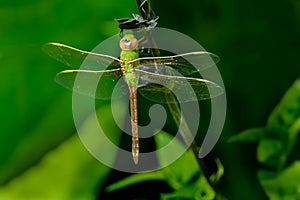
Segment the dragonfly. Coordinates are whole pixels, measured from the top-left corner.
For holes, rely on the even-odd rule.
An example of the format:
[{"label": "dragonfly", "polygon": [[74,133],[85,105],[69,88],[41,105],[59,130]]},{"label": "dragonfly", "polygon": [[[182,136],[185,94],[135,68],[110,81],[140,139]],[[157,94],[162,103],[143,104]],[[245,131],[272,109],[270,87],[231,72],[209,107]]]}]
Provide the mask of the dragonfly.
[{"label": "dragonfly", "polygon": [[[120,52],[120,58],[108,55],[80,50],[60,43],[47,43],[43,48],[47,54],[66,65],[81,69],[71,69],[62,71],[57,74],[55,80],[61,85],[76,92],[92,96],[97,99],[110,99],[115,86],[110,86],[106,83],[116,83],[123,78],[124,86],[117,94],[124,95],[125,93],[129,94],[129,107],[131,119],[132,145],[132,155],[134,163],[138,164],[139,147],[138,124],[137,93],[140,93],[142,96],[155,102],[166,103],[173,103],[195,101],[209,99],[224,93],[222,89],[218,84],[205,79],[189,77],[188,76],[208,67],[218,61],[218,57],[214,54],[204,51],[192,52],[171,56],[141,57],[137,38],[132,34],[126,34],[119,40]],[[91,92],[88,86],[83,86],[77,85],[75,88],[74,81],[78,75],[84,78],[85,81],[102,76],[98,83],[96,91]],[[164,96],[171,92],[173,88],[181,92],[183,98],[177,99],[176,102],[169,102]],[[89,62],[82,67],[84,58],[89,58]],[[191,86],[195,95],[190,95],[188,88]],[[197,61],[196,67],[188,61]]]}]

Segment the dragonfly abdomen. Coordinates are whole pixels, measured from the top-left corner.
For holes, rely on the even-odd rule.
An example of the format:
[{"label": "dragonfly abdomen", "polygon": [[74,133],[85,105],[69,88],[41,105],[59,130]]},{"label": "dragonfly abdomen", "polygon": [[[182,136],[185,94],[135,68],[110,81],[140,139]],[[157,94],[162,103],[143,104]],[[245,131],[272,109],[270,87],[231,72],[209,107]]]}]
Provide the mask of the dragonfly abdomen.
[{"label": "dragonfly abdomen", "polygon": [[139,147],[138,130],[138,121],[137,102],[137,87],[136,85],[129,82],[128,84],[130,93],[130,112],[131,116],[132,134],[132,152],[134,163],[137,164],[138,162]]}]

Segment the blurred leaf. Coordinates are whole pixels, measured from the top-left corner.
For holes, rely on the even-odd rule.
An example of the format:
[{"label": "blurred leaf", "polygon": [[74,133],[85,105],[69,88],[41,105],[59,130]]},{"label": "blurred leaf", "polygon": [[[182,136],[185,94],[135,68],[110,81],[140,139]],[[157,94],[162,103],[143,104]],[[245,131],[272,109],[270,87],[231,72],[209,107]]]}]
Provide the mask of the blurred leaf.
[{"label": "blurred leaf", "polygon": [[[39,163],[5,185],[0,190],[0,199],[6,198],[11,200],[34,199],[43,199],[47,200],[66,199],[64,200],[73,199],[95,199],[97,195],[98,189],[103,183],[111,170],[110,168],[100,163],[87,152],[82,144],[79,140],[78,136],[76,135],[63,143],[57,148],[47,153]],[[111,139],[116,143],[120,140],[120,130],[115,126],[113,118],[110,111],[110,105],[102,105],[97,111],[105,116],[103,125],[106,129],[109,128],[111,135]],[[88,134],[92,132],[98,131],[98,121],[95,122],[93,117],[89,117],[83,123],[79,131]],[[116,157],[116,152],[110,151],[105,151],[112,159]],[[122,103],[120,103],[120,114],[124,113],[125,109]],[[95,141],[99,146],[106,147],[99,141]],[[122,115],[118,115],[118,117],[122,117]]]},{"label": "blurred leaf", "polygon": [[0,189],[0,199],[20,200],[43,199],[47,200],[66,199],[64,200],[73,199],[84,199],[88,200],[96,198],[97,189],[104,181],[110,171],[108,167],[102,165],[90,155],[84,148],[77,135],[76,135],[65,142],[56,149],[46,154],[39,164],[29,169],[20,176],[16,178]]},{"label": "blurred leaf", "polygon": [[283,155],[280,153],[284,147],[282,145],[281,141],[273,139],[264,139],[262,140],[261,140],[258,147],[257,148],[257,158],[259,162],[267,164],[268,166],[272,166],[276,167],[280,164],[278,163],[283,163],[285,160],[284,155]]},{"label": "blurred leaf", "polygon": [[[165,180],[169,185],[175,189],[182,187],[186,183],[190,181],[192,177],[199,173],[199,167],[192,150],[188,150],[174,162],[167,167],[163,168],[162,170],[166,177],[169,177]],[[158,149],[163,148],[167,145],[174,139],[175,139],[173,146],[169,145],[166,151],[158,151],[157,155],[159,162],[163,167],[165,162],[169,163],[168,160],[171,159],[175,159],[171,156],[176,155],[174,152],[181,152],[185,150],[183,145],[175,138],[166,132],[161,131],[154,136],[157,148]]]},{"label": "blurred leaf", "polygon": [[300,198],[300,161],[295,161],[293,164],[281,172],[279,173],[271,173],[267,171],[262,170],[258,172],[258,176],[262,185],[270,199],[273,200],[295,200]]},{"label": "blurred leaf", "polygon": [[215,160],[217,167],[217,172],[211,175],[210,180],[211,183],[216,184],[221,178],[224,174],[224,167],[221,162],[219,158],[216,158]]},{"label": "blurred leaf", "polygon": [[[163,180],[169,184],[176,192],[169,194],[162,194],[165,199],[175,198],[175,197],[179,198],[202,199],[214,199],[215,193],[208,183],[205,177],[201,175],[199,169],[198,164],[191,150],[187,150],[180,158],[173,163],[168,166],[156,171],[144,173],[136,174],[130,176],[107,187],[105,191],[110,192],[139,182],[153,180]],[[155,134],[155,138],[157,149],[162,148],[171,142],[171,140],[175,139],[174,145],[164,154],[157,154],[160,164],[164,162],[171,157],[172,152],[180,151],[183,150],[184,146],[172,136],[164,131],[160,131],[159,133]]]},{"label": "blurred leaf", "polygon": [[258,141],[257,156],[258,161],[265,164],[265,165],[279,169],[284,166],[285,162],[295,143],[297,139],[298,134],[300,130],[300,80],[296,80],[294,84],[291,86],[282,99],[271,114],[268,120],[267,124],[265,128],[254,128],[246,130],[230,138],[228,142],[243,141]]},{"label": "blurred leaf", "polygon": [[211,188],[207,187],[207,183],[204,177],[202,177],[196,182],[189,184],[187,184],[179,189],[172,193],[164,194],[162,194],[162,198],[167,200],[168,199],[186,199],[205,200],[210,200],[215,199],[215,193]]},{"label": "blurred leaf", "polygon": [[284,165],[287,158],[289,154],[293,148],[300,130],[300,78],[291,86],[284,96],[280,102],[276,107],[270,116],[267,123],[266,127],[268,131],[267,137],[259,143],[257,155],[259,161],[267,165],[275,167],[280,168]]},{"label": "blurred leaf", "polygon": [[235,136],[231,137],[229,141],[258,141],[257,156],[258,161],[275,170],[276,171],[270,171],[262,170],[258,172],[259,179],[268,196],[273,200],[298,199],[300,198],[300,162],[298,161],[288,168],[284,168],[287,159],[297,140],[298,135],[300,131],[300,78],[289,88],[280,102],[271,114],[265,128],[259,128],[249,129]]},{"label": "blurred leaf", "polygon": [[[118,121],[120,122],[125,121],[125,113],[127,109],[125,102],[115,100],[114,105],[115,109],[119,111],[113,116],[110,103],[98,101],[97,108],[96,113],[91,113],[90,115],[80,127],[78,131],[81,139],[85,146],[91,154],[99,160],[99,159],[107,165],[112,166],[115,161],[116,156],[118,148],[117,144],[118,145],[120,141],[122,132],[118,126],[114,121]],[[75,111],[85,114],[86,111],[82,110],[83,111]],[[83,104],[78,110],[84,108]],[[90,98],[85,96],[84,96],[84,98]]]},{"label": "blurred leaf", "polygon": [[[42,111],[43,115],[39,119],[38,123],[30,123],[30,129],[27,133],[25,132],[17,132],[21,135],[12,142],[19,144],[14,146],[11,151],[7,152],[2,158],[2,165],[0,165],[0,184],[16,176],[24,171],[35,163],[50,149],[54,147],[72,134],[74,128],[73,121],[71,116],[71,112],[66,112],[67,108],[71,109],[70,100],[70,94],[65,95],[57,96],[55,101],[44,110],[46,111]],[[3,142],[2,148],[6,147],[10,149],[5,143],[4,145],[5,139]],[[63,109],[65,112],[61,113]],[[7,159],[3,159],[7,157]]]},{"label": "blurred leaf", "polygon": [[116,190],[138,183],[145,181],[156,180],[165,180],[166,177],[164,175],[161,171],[156,171],[152,172],[146,173],[135,174],[123,179],[108,186],[105,189],[106,192],[110,192]]},{"label": "blurred leaf", "polygon": [[258,141],[265,137],[266,132],[264,128],[251,128],[253,129],[248,129],[240,133],[229,138],[228,142],[246,141]]},{"label": "blurred leaf", "polygon": [[271,114],[268,120],[267,124],[267,128],[272,129],[277,129],[285,131],[288,131],[299,118],[300,116],[300,79],[295,81],[295,83],[291,86],[282,99]]}]

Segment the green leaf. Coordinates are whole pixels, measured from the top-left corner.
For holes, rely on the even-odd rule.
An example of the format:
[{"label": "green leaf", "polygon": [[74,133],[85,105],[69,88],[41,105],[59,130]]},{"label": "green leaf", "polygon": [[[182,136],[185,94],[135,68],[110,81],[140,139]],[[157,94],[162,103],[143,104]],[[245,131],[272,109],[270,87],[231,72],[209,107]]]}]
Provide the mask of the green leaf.
[{"label": "green leaf", "polygon": [[246,130],[230,138],[228,142],[245,141],[259,141],[257,152],[257,157],[258,161],[265,164],[265,165],[279,169],[284,166],[285,162],[295,143],[297,139],[298,134],[300,130],[300,80],[297,80],[286,93],[280,102],[276,107],[270,116],[267,123],[266,128],[254,128]]},{"label": "green leaf", "polygon": [[267,123],[267,127],[270,129],[277,129],[285,131],[288,131],[293,125],[300,117],[300,79],[293,84],[285,94],[281,101],[280,102],[273,111],[269,118]]},{"label": "green leaf", "polygon": [[[170,186],[176,189],[181,187],[185,184],[197,173],[199,173],[199,167],[192,150],[187,150],[182,156],[178,157],[176,161],[169,165],[165,168],[163,168],[163,172],[167,178],[166,180]],[[157,155],[160,165],[164,166],[171,161],[169,160],[176,159],[172,156],[176,156],[176,152],[181,152],[185,151],[184,145],[177,140],[172,136],[165,132],[161,131],[155,135],[155,140],[157,148],[158,149],[164,148],[167,144],[168,145],[174,138],[175,140],[171,147],[170,144],[165,151],[157,151]]]},{"label": "green leaf", "polygon": [[257,155],[259,161],[269,166],[280,168],[284,165],[289,154],[293,148],[298,136],[300,129],[300,80],[297,80],[286,93],[280,102],[269,117],[266,128],[268,132],[264,140],[260,142],[258,149]]},{"label": "green leaf", "polygon": [[[191,150],[187,150],[184,154],[173,163],[159,170],[145,173],[135,174],[122,180],[110,185],[106,189],[107,192],[113,191],[130,185],[144,181],[155,180],[163,180],[167,182],[176,192],[169,194],[163,194],[163,198],[167,199],[175,197],[181,198],[202,199],[214,199],[215,193],[208,183],[205,177],[202,174],[201,176],[198,164]],[[165,152],[162,154],[158,153],[158,158],[160,163],[166,162],[166,159],[170,159],[174,153],[175,152],[184,150],[184,146],[177,139],[172,136],[164,131],[161,131],[155,135],[155,139],[158,149],[162,148],[168,144],[174,139],[175,139],[174,144],[170,150]]]},{"label": "green leaf", "polygon": [[84,148],[77,136],[74,136],[68,140],[56,149],[46,154],[42,160],[35,166],[28,170],[20,176],[16,178],[0,189],[0,199],[20,200],[35,199],[55,200],[58,199],[80,199],[85,200],[96,199],[97,189],[104,181],[110,171],[108,167],[102,165],[91,156]]},{"label": "green leaf", "polygon": [[[191,178],[194,174],[198,172],[199,170],[193,156],[189,153],[188,155],[184,154],[184,156],[189,160],[184,160],[185,162],[179,170],[174,168],[173,164],[170,165],[162,169],[156,171],[145,173],[136,174],[126,178],[111,185],[106,188],[107,191],[111,191],[140,182],[150,180],[164,180],[171,186],[175,189],[180,187]],[[161,147],[166,145],[174,138],[170,135],[165,132],[161,131],[155,135],[155,139],[158,149]],[[184,150],[183,145],[176,141],[170,150],[171,151],[167,151],[168,155],[157,155],[160,163],[163,163],[165,160],[165,158],[172,158],[173,151],[180,151]],[[186,166],[189,166],[188,171]],[[189,163],[188,165],[185,163]]]},{"label": "green leaf", "polygon": [[[89,154],[80,141],[77,135],[75,135],[63,143],[55,149],[46,154],[39,163],[11,181],[0,189],[0,199],[21,200],[34,199],[55,200],[59,199],[70,200],[76,199],[85,200],[95,199],[98,193],[98,189],[103,183],[111,170],[110,168],[102,164]],[[114,143],[120,139],[120,131],[115,125],[110,112],[110,105],[104,105],[97,111],[105,116],[103,127],[110,128],[111,137]],[[93,117],[88,117],[83,123],[79,131],[84,132],[87,134],[97,131],[98,121],[95,122]],[[110,151],[105,152],[114,159],[116,152]],[[120,111],[121,113],[125,111],[125,107],[120,104]],[[103,146],[99,140],[95,142]]]},{"label": "green leaf", "polygon": [[163,199],[187,199],[206,200],[210,200],[214,199],[216,194],[215,193],[210,187],[207,183],[206,178],[205,180],[204,176],[200,176],[202,177],[195,182],[188,184],[187,184],[183,187],[179,188],[179,189],[172,193],[166,193],[161,195]]},{"label": "green leaf", "polygon": [[162,172],[162,171],[159,170],[157,171],[146,173],[135,174],[123,179],[108,186],[105,189],[106,192],[110,192],[116,190],[138,183],[146,181],[155,180],[162,180],[162,182],[166,178]]},{"label": "green leaf", "polygon": [[220,159],[216,158],[215,163],[216,161],[217,168],[217,172],[211,175],[210,178],[210,182],[214,184],[216,184],[221,178],[224,174],[224,167],[221,162]]},{"label": "green leaf", "polygon": [[285,157],[282,153],[281,155],[282,150],[284,147],[282,146],[282,142],[276,139],[264,139],[260,141],[260,142],[257,149],[257,158],[259,162],[267,164],[269,166],[271,166],[276,167],[280,165],[281,166],[284,162],[286,158]]},{"label": "green leaf", "polygon": [[267,171],[262,171],[262,170],[258,172],[258,176],[263,187],[265,191],[271,200],[292,200],[299,199],[300,197],[300,161],[295,161],[293,164],[281,172],[279,173],[271,173]]},{"label": "green leaf", "polygon": [[[74,128],[71,111],[70,99],[70,95],[62,95],[56,96],[56,100],[52,104],[48,104],[49,107],[44,109],[40,114],[38,121],[35,123],[29,123],[28,126],[30,127],[28,131],[18,131],[15,133],[10,133],[10,140],[7,140],[5,136],[6,132],[4,134],[0,134],[0,145],[1,149],[0,154],[1,159],[0,164],[0,183],[3,183],[18,175],[34,164],[48,151],[56,146],[64,140],[72,135]],[[17,125],[11,125],[12,127]]]},{"label": "green leaf", "polygon": [[258,141],[262,139],[266,134],[265,128],[251,128],[253,129],[248,129],[240,133],[229,138],[228,142],[246,141]]}]

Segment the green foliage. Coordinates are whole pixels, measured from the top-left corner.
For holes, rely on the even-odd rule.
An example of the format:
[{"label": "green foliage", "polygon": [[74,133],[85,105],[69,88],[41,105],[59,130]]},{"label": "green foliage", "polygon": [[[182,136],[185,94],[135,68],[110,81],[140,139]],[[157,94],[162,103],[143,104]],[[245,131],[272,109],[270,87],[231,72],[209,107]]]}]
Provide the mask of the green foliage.
[{"label": "green foliage", "polygon": [[[0,188],[0,199],[20,200],[25,199],[43,199],[47,200],[66,199],[76,199],[85,200],[95,199],[98,192],[98,188],[102,185],[111,170],[110,168],[102,164],[96,160],[89,154],[80,141],[76,134],[69,139],[65,141],[56,148],[43,156],[42,160],[33,167],[26,170],[19,176],[13,179],[7,184]],[[110,105],[103,104],[97,111],[100,114],[106,116],[103,123],[103,128],[110,130],[111,136],[110,138],[113,142],[118,143],[120,138],[120,130],[114,125],[114,121],[110,111]],[[97,127],[98,127],[92,117],[88,117],[82,125],[79,131],[87,135],[92,132],[98,131]],[[119,104],[121,114],[117,116],[124,116],[124,104]],[[113,158],[116,156],[116,152],[110,151],[109,155]],[[99,140],[99,145],[105,148],[105,144],[101,144]]]},{"label": "green foliage", "polygon": [[66,199],[78,199],[87,200],[94,199],[98,188],[102,183],[98,180],[104,180],[110,171],[110,168],[100,164],[85,150],[77,136],[73,136],[54,150],[47,153],[39,163],[8,183],[0,189],[0,199],[20,200],[31,199],[43,199],[47,200]]},{"label": "green foliage", "polygon": [[300,197],[300,190],[299,192],[300,184],[300,161],[295,161],[295,162],[281,171],[276,173],[268,171],[262,170],[258,171],[258,176],[260,180],[262,185],[270,199],[275,200],[292,200],[299,199]]},{"label": "green foliage", "polygon": [[299,160],[294,161],[291,165],[288,165],[287,160],[291,152],[294,148],[300,131],[300,78],[291,87],[286,93],[269,117],[266,127],[262,128],[257,128],[246,130],[235,136],[231,137],[229,141],[258,141],[257,154],[257,160],[264,165],[272,168],[272,170],[258,170],[258,177],[267,194],[272,200],[283,199],[299,199],[300,195],[300,176],[299,178],[300,167]]},{"label": "green foliage", "polygon": [[[163,199],[198,199],[205,200],[214,199],[216,194],[209,184],[204,176],[200,172],[199,167],[192,150],[187,150],[181,157],[169,166],[156,171],[146,173],[136,174],[119,181],[107,187],[105,191],[109,192],[140,182],[152,180],[159,180],[167,182],[175,192],[166,194],[161,194]],[[155,139],[157,147],[157,149],[162,148],[170,142],[174,138],[170,135],[165,132],[161,131],[155,135]],[[164,154],[158,154],[158,159],[161,166],[168,158],[168,156],[172,155],[172,152],[181,151],[185,147],[177,140],[168,153]],[[221,169],[222,167],[220,164],[219,166]]]},{"label": "green foliage", "polygon": [[263,128],[252,128],[254,129],[250,129],[243,131],[237,135],[236,135],[232,137],[228,140],[229,142],[244,141],[258,141],[262,139],[266,134],[265,129]]},{"label": "green foliage", "polygon": [[[69,139],[65,141],[57,148],[47,153],[38,164],[33,167],[28,169],[19,176],[12,180],[7,184],[0,188],[0,199],[16,199],[20,200],[25,199],[41,199],[50,200],[63,199],[67,200],[80,199],[95,199],[98,189],[103,183],[111,170],[110,168],[100,163],[87,152],[76,134]],[[97,113],[106,116],[103,123],[103,128],[110,130],[111,136],[110,138],[113,142],[118,143],[120,138],[120,130],[115,126],[113,118],[110,111],[110,105],[103,104],[97,111]],[[92,117],[88,117],[82,125],[79,131],[88,135],[89,133],[97,131],[98,121],[96,124]],[[124,104],[121,103],[116,105],[121,108],[119,117],[124,117]],[[113,160],[117,153],[111,150],[109,154]],[[105,149],[105,145],[99,141],[99,146]]]}]

